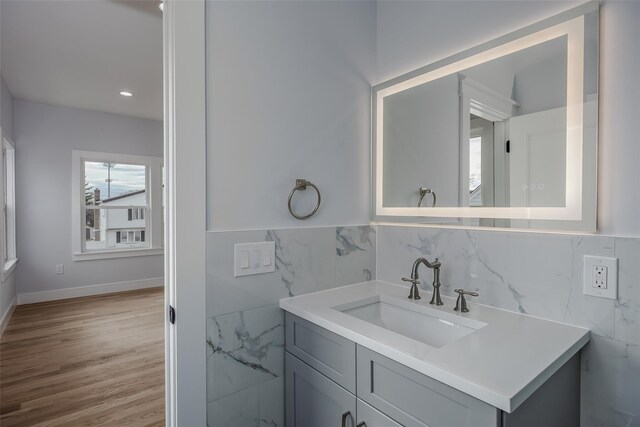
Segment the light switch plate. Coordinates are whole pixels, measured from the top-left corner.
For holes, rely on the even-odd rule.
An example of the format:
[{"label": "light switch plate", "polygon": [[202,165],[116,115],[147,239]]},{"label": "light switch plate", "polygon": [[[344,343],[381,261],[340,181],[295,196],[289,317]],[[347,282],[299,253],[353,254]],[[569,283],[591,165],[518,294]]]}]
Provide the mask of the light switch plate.
[{"label": "light switch plate", "polygon": [[617,282],[618,258],[590,256],[584,256],[583,267],[583,293],[587,295],[616,300],[617,298]]},{"label": "light switch plate", "polygon": [[234,277],[238,277],[273,272],[275,271],[275,262],[272,261],[275,259],[275,242],[269,241],[267,242],[245,243],[234,245]]}]

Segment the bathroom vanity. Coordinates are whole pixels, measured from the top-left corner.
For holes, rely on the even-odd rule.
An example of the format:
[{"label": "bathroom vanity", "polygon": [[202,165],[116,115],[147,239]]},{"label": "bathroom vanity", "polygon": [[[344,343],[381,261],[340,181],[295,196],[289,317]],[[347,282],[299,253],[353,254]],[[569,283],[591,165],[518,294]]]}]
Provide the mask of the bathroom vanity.
[{"label": "bathroom vanity", "polygon": [[443,296],[444,306],[430,305],[428,297],[416,301],[407,299],[408,287],[377,281],[373,281],[280,300],[280,307],[286,311],[286,423],[289,427],[338,426],[348,427],[405,426],[455,427],[512,426],[579,426],[580,350],[589,340],[590,332],[585,329],[472,303],[468,313],[454,312],[455,299]]}]

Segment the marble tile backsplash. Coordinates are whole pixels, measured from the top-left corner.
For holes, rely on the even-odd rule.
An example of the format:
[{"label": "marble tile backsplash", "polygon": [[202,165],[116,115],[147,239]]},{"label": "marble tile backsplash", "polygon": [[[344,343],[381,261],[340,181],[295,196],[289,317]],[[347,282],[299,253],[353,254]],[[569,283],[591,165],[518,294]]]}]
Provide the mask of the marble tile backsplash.
[{"label": "marble tile backsplash", "polygon": [[[592,339],[583,352],[581,381],[582,427],[605,427],[640,426],[640,239],[602,236],[588,236],[391,226],[377,226],[377,279],[397,283],[410,273],[412,263],[418,256],[438,257],[443,264],[441,278],[443,295],[454,296],[453,289],[461,287],[479,292],[480,296],[471,300],[485,304],[553,320],[586,327],[592,330]],[[582,294],[583,255],[616,256],[619,260],[619,299],[615,301],[586,296]],[[421,276],[423,289],[428,293],[431,289],[431,274],[425,271]]]},{"label": "marble tile backsplash", "polygon": [[[412,263],[419,256],[438,257],[442,264],[442,294],[454,296],[453,288],[461,287],[479,292],[480,296],[470,300],[557,321],[588,327],[592,332],[592,339],[582,354],[582,427],[640,426],[640,238],[629,238],[413,227],[385,225],[311,228],[207,233],[207,394],[209,427],[284,426],[284,316],[278,305],[279,298],[375,279],[396,283],[409,274]],[[584,255],[616,256],[619,260],[619,299],[615,301],[585,296],[582,292],[582,259]],[[273,240],[276,245],[276,273],[233,278],[233,244]],[[421,275],[423,292],[430,292],[432,276],[425,270]]]},{"label": "marble tile backsplash", "polygon": [[[277,303],[282,298],[374,279],[376,267],[376,232],[372,226],[349,226],[345,227],[331,227],[207,233],[207,376],[208,426],[215,427],[284,426],[284,316]],[[272,273],[233,278],[233,244],[274,240],[276,249],[276,271]]]}]

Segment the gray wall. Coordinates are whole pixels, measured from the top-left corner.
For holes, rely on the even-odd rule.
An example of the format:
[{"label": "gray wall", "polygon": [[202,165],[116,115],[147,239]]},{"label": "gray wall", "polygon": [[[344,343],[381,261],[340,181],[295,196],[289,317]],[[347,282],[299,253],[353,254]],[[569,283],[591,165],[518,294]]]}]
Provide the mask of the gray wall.
[{"label": "gray wall", "polygon": [[[13,140],[13,98],[3,78],[0,75],[0,124],[2,131],[6,134]],[[5,315],[16,295],[16,275],[15,271],[3,281],[0,284],[0,319]]]},{"label": "gray wall", "polygon": [[[640,236],[640,169],[636,166],[640,155],[640,144],[636,143],[637,130],[635,112],[640,93],[640,85],[635,83],[640,66],[640,52],[635,45],[640,36],[640,2],[604,1],[601,6],[600,99],[598,194],[598,233],[634,236]],[[567,9],[579,3],[541,1],[511,2],[462,1],[455,2],[382,2],[377,3],[377,81],[380,82],[427,64]]]},{"label": "gray wall", "polygon": [[[19,147],[16,151],[17,175],[17,208],[18,212],[17,241],[19,260],[17,271],[17,283],[18,293],[45,291],[89,285],[111,283],[163,277],[163,256],[152,256],[76,262],[72,261],[71,221],[71,194],[72,182],[71,173],[72,149],[129,154],[163,156],[163,128],[161,122],[93,111],[47,105],[19,100],[14,100],[14,137]],[[55,275],[55,264],[65,264],[64,275]]]},{"label": "gray wall", "polygon": [[[431,188],[436,193],[438,206],[459,206],[459,200],[459,131],[460,115],[459,92],[459,77],[454,74],[384,98],[384,168],[383,202],[384,206],[393,207],[417,206],[419,199],[418,187]],[[432,200],[431,195],[427,195],[421,206],[431,206]]]},{"label": "gray wall", "polygon": [[[375,2],[208,2],[207,7],[208,172],[208,230],[228,230],[273,227],[361,224],[369,220],[369,185],[370,85],[375,64]],[[308,178],[322,190],[322,206],[313,218],[303,223],[291,217],[287,210],[287,198],[296,178]],[[312,193],[296,195],[300,211],[309,209]]]},{"label": "gray wall", "polygon": [[[208,175],[207,294],[207,379],[208,420],[210,426],[284,425],[284,315],[277,305],[280,298],[362,281],[375,276],[375,231],[370,227],[356,225],[369,223],[369,189],[370,91],[375,65],[375,2],[271,2],[207,2],[207,47]],[[276,244],[276,272],[234,279],[232,265],[234,243],[275,240]],[[296,178],[308,178],[322,190],[322,208],[307,222],[293,219],[287,211],[287,198]],[[299,210],[309,209],[310,194],[299,194]]]},{"label": "gray wall", "polygon": [[13,139],[13,98],[4,79],[0,75],[1,95],[0,116],[1,120],[0,125],[5,133],[11,138]]}]

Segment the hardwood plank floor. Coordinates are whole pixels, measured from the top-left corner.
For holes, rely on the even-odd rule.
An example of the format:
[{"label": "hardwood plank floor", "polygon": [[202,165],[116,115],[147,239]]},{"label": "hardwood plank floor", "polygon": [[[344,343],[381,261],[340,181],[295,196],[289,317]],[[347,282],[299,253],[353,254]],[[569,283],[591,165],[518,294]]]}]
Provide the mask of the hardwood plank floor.
[{"label": "hardwood plank floor", "polygon": [[1,427],[20,426],[163,426],[165,414],[164,401],[164,310],[162,287],[143,290],[27,305],[17,307],[0,342],[0,423]]}]

